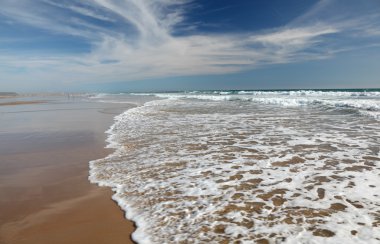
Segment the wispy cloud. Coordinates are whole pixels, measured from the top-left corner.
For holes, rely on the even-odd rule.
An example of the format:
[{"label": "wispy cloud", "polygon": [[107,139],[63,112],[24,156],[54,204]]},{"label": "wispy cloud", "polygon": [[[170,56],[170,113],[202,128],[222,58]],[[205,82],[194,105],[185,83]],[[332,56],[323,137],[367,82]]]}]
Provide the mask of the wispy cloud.
[{"label": "wispy cloud", "polygon": [[[0,14],[11,20],[46,30],[56,34],[70,35],[85,39],[91,47],[91,52],[56,56],[47,56],[7,55],[0,58],[0,71],[10,76],[22,77],[9,71],[22,69],[28,75],[26,79],[62,80],[62,77],[75,81],[86,82],[127,81],[147,78],[190,75],[234,73],[268,64],[297,62],[330,57],[341,43],[336,37],[341,36],[352,39],[354,33],[370,36],[379,36],[379,29],[374,23],[379,23],[380,18],[374,15],[375,22],[369,21],[355,15],[344,19],[331,15],[324,15],[325,10],[338,2],[326,0],[321,1],[308,12],[283,27],[252,33],[197,34],[193,31],[187,35],[178,36],[174,34],[179,26],[184,27],[190,0],[101,0],[69,1],[37,0],[33,1],[23,0],[2,0]],[[339,50],[345,50],[341,45]]]},{"label": "wispy cloud", "polygon": [[111,18],[104,14],[99,10],[91,7],[91,5],[85,4],[81,6],[82,5],[74,5],[71,3],[66,3],[62,1],[43,0],[44,3],[57,7],[64,9],[69,10],[78,14],[100,20],[105,21],[115,22],[115,20]]}]

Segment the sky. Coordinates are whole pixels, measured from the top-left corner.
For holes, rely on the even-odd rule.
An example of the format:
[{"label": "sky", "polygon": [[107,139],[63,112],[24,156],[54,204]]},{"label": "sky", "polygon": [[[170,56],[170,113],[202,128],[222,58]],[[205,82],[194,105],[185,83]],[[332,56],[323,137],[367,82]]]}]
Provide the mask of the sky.
[{"label": "sky", "polygon": [[31,91],[155,91],[221,89],[283,89],[334,88],[380,88],[380,0],[227,0],[16,0],[0,0],[0,91],[26,92]]}]

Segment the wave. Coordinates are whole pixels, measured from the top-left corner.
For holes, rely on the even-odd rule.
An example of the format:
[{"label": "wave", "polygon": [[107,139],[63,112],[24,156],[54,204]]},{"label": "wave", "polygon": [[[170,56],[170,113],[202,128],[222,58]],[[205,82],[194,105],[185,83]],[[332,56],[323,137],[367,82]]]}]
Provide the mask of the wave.
[{"label": "wave", "polygon": [[380,89],[371,89],[367,90],[363,89],[359,89],[357,90],[264,90],[257,90],[259,91],[251,90],[231,90],[199,91],[194,91],[174,92],[164,93],[166,92],[154,93],[129,93],[135,95],[152,95],[177,95],[181,94],[192,95],[243,95],[266,96],[320,96],[345,97],[380,97]]},{"label": "wave", "polygon": [[340,92],[324,91],[244,91],[240,91],[234,94],[228,94],[228,92],[215,94],[209,93],[155,93],[143,94],[146,95],[153,95],[159,98],[175,100],[180,99],[192,99],[216,101],[246,101],[271,105],[279,105],[287,107],[305,106],[312,105],[326,106],[332,108],[344,108],[353,109],[362,114],[376,119],[380,119],[380,92],[348,92],[344,91]]},{"label": "wave", "polygon": [[[361,117],[348,117],[346,121],[337,110],[325,111],[316,115],[302,109],[287,108],[254,105],[250,103],[214,102],[210,100],[184,100],[176,98],[151,101],[142,106],[131,109],[115,117],[115,122],[108,131],[108,146],[116,151],[105,158],[90,162],[90,182],[110,187],[116,192],[113,198],[126,212],[126,217],[136,222],[137,228],[132,238],[139,243],[212,243],[226,238],[233,239],[246,238],[247,243],[252,243],[257,234],[267,236],[277,233],[279,243],[282,237],[287,237],[287,243],[325,242],[370,243],[380,237],[373,219],[378,211],[376,189],[380,188],[376,163],[380,154],[377,146],[379,137],[378,123]],[[312,226],[335,233],[329,242],[324,238],[313,235]],[[347,106],[347,104],[336,104],[339,100],[329,100],[336,106]],[[358,236],[351,236],[350,230],[355,230]],[[321,112],[319,108],[314,108],[317,113]],[[304,213],[305,219],[298,218]],[[270,100],[280,102],[280,98]]]}]

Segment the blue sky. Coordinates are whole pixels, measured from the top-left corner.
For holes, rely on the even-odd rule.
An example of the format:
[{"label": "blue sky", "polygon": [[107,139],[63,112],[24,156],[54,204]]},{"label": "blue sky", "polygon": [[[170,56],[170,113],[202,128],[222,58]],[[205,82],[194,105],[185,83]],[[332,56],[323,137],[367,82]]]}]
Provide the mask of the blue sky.
[{"label": "blue sky", "polygon": [[80,0],[1,0],[0,17],[0,90],[15,91],[101,91],[211,89],[361,88],[380,87],[380,1],[376,0],[233,0]]}]

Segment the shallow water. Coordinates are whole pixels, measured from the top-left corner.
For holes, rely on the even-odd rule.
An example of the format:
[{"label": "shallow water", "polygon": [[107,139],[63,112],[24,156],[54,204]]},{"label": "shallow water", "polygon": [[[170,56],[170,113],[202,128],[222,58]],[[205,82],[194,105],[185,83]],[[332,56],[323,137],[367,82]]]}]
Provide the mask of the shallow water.
[{"label": "shallow water", "polygon": [[106,158],[91,162],[90,180],[99,184],[113,187],[116,192],[114,198],[127,212],[127,217],[137,222],[138,228],[132,237],[140,243],[222,243],[264,241],[275,243],[380,243],[380,125],[378,113],[380,95],[375,92],[363,95],[341,94],[278,94],[245,94],[158,94],[163,99],[151,101],[142,106],[129,110],[115,118],[115,123],[109,130],[109,147],[116,148],[115,152]]}]

